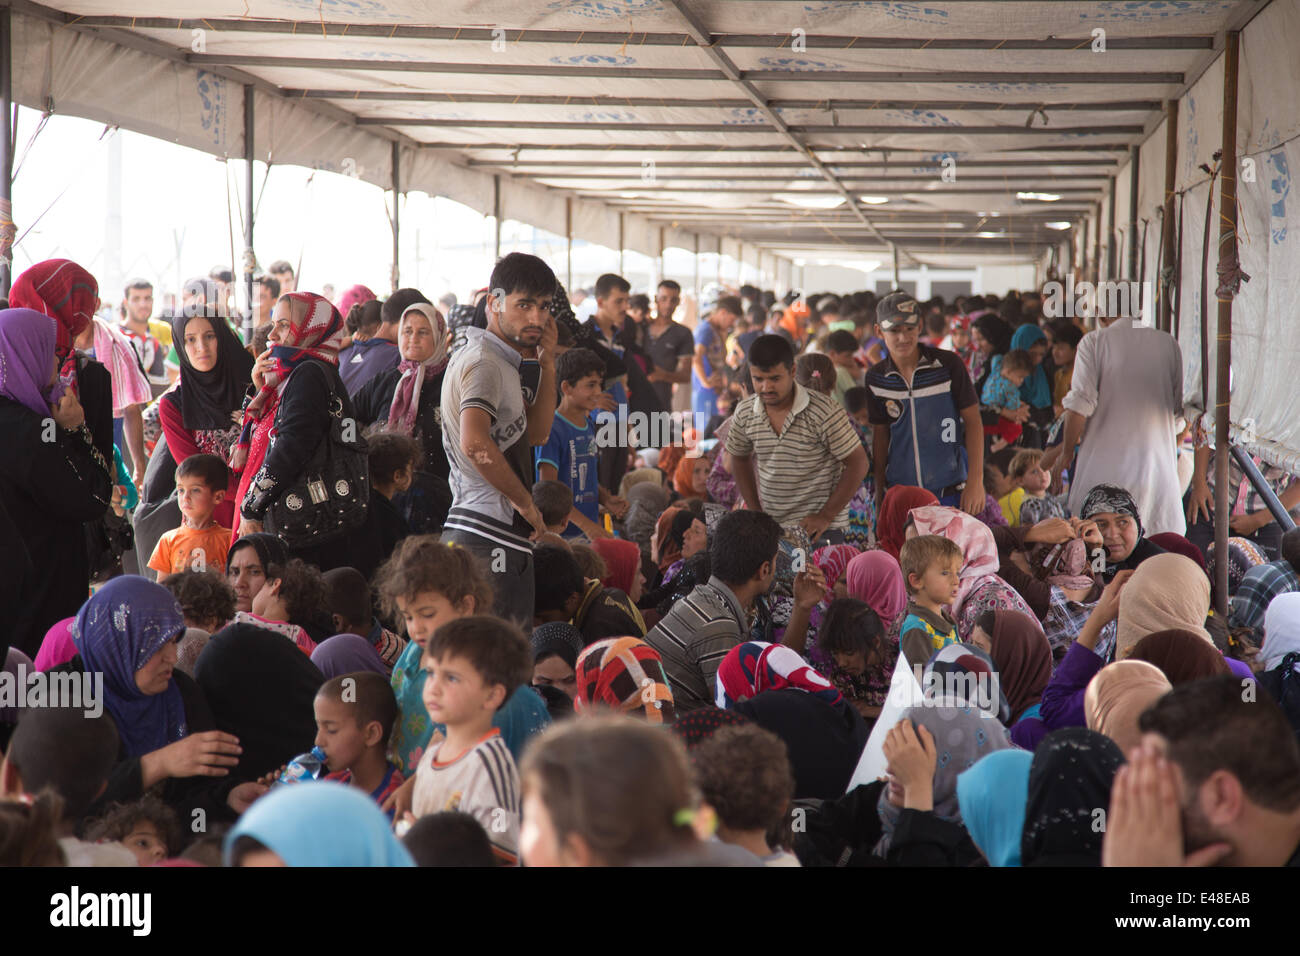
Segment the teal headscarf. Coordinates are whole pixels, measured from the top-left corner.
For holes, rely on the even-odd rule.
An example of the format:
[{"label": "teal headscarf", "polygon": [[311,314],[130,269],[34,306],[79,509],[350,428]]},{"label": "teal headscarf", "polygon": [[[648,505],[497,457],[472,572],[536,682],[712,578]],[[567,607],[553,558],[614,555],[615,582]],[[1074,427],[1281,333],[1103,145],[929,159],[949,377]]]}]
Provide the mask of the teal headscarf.
[{"label": "teal headscarf", "polygon": [[313,781],[278,787],[254,803],[225,836],[223,848],[225,866],[231,866],[234,842],[241,836],[251,836],[293,867],[414,867],[415,863],[409,853],[393,833],[387,818],[373,799],[355,787],[330,781]]},{"label": "teal headscarf", "polygon": [[993,867],[1020,867],[1021,841],[1028,796],[1028,783],[1033,754],[1025,750],[1010,749],[992,752],[957,777],[957,797],[963,822],[971,838]]},{"label": "teal headscarf", "polygon": [[[1052,395],[1045,370],[1041,363],[1034,366],[1031,372],[1020,389],[1021,398],[1033,408],[1043,408],[1052,406]],[[1039,326],[1032,324],[1025,324],[1018,327],[1012,336],[1011,348],[1028,351],[1035,343],[1046,340],[1046,335]]]}]

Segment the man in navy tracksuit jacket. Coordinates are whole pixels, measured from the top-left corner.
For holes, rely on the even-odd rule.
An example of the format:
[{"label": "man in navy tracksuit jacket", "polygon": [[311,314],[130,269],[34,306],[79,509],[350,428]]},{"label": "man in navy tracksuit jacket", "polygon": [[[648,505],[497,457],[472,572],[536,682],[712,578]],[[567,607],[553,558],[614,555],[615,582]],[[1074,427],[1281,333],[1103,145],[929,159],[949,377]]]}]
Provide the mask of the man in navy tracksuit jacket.
[{"label": "man in navy tracksuit jacket", "polygon": [[877,509],[889,485],[922,486],[936,495],[942,504],[957,507],[975,516],[984,511],[986,504],[983,477],[984,436],[976,393],[964,364],[956,353],[919,344],[921,316],[916,300],[901,291],[883,298],[877,308],[878,329],[888,349],[888,356],[868,370],[865,381],[869,394],[869,418],[873,428],[873,451]]}]

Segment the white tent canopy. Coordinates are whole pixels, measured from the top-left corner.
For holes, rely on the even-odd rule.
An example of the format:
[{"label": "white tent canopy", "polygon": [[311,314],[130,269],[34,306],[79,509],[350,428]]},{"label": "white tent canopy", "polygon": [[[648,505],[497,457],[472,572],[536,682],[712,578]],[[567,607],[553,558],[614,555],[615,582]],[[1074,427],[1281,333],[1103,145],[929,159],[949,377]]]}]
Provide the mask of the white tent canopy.
[{"label": "white tent canopy", "polygon": [[[243,83],[256,85],[254,154],[258,159],[350,172],[387,188],[392,184],[390,141],[402,143],[400,186],[444,195],[480,210],[566,234],[569,199],[573,236],[659,255],[662,227],[734,237],[762,251],[794,246],[886,256],[897,246],[904,263],[946,264],[948,254],[1037,260],[1063,237],[1045,223],[1080,219],[1098,202],[1124,154],[1159,122],[1162,100],[1177,96],[1214,60],[1217,35],[1259,5],[1253,0],[1140,3],[933,2],[927,3],[737,2],[733,0],[562,0],[539,3],[393,0],[64,0],[57,8],[14,2],[15,98],[24,105],[86,116],[228,156],[243,157]],[[1053,202],[1016,197],[1025,190],[1061,197]]]},{"label": "white tent canopy", "polygon": [[[1259,0],[1092,0],[1085,2],[611,0],[59,0],[57,7],[12,0],[13,96],[23,106],[95,119],[232,158],[244,158],[244,90],[252,89],[254,158],[345,172],[390,189],[397,182],[554,233],[654,256],[668,246],[729,254],[788,276],[792,251],[864,256],[939,267],[1010,261],[1036,262],[1084,276],[1158,275],[1165,198],[1165,102],[1178,102],[1175,191],[1182,229],[1178,316],[1189,402],[1201,401],[1200,264],[1208,178],[1201,169],[1221,143],[1224,32],[1242,29],[1238,109],[1239,195],[1241,265],[1252,277],[1235,300],[1232,420],[1253,450],[1300,471],[1300,396],[1288,385],[1300,346],[1283,321],[1297,311],[1298,202],[1290,195],[1300,129],[1300,3]],[[1210,301],[1214,299],[1217,236],[1211,236]],[[1136,216],[1131,213],[1133,146],[1137,149]]]}]

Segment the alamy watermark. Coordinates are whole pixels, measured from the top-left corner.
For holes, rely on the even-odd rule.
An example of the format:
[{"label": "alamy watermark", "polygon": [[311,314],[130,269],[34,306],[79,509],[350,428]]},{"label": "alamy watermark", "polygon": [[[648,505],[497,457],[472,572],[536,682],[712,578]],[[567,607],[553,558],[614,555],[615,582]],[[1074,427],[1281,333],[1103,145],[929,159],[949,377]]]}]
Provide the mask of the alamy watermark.
[{"label": "alamy watermark", "polygon": [[630,411],[626,404],[619,404],[616,411],[601,411],[596,414],[595,444],[601,448],[619,447],[628,448],[665,447],[683,443],[689,452],[694,451],[708,426],[709,416],[701,412],[652,412]]},{"label": "alamy watermark", "polygon": [[1135,323],[1154,327],[1155,289],[1152,281],[1105,280],[1094,283],[1086,281],[1076,283],[1073,274],[1068,273],[1064,282],[1050,281],[1043,286],[1043,313],[1048,318],[1132,318]]},{"label": "alamy watermark", "polygon": [[104,676],[102,672],[80,673],[29,670],[26,664],[20,662],[13,671],[0,671],[0,708],[14,708],[19,709],[53,707],[83,710],[86,717],[93,719],[102,715],[104,707],[103,690]]}]

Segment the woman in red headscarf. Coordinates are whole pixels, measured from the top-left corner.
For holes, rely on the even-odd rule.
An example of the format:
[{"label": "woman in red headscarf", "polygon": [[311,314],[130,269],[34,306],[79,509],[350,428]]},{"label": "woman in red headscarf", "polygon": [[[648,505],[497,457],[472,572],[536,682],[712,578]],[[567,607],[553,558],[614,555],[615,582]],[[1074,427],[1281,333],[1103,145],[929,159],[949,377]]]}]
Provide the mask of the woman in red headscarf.
[{"label": "woman in red headscarf", "polygon": [[[356,420],[352,404],[337,371],[338,351],[344,332],[343,318],[328,300],[313,293],[295,292],[281,296],[274,308],[267,350],[258,356],[251,375],[257,393],[246,406],[241,435],[230,467],[240,473],[233,538],[263,530],[262,522],[271,505],[297,478],[301,469],[329,434],[331,404],[341,401],[343,418]],[[361,566],[372,562],[356,545],[369,536],[369,515],[366,527],[307,548],[291,549],[293,554],[325,571],[344,566],[355,567],[368,577],[375,568]]]},{"label": "woman in red headscarf", "polygon": [[60,368],[60,376],[81,405],[96,448],[110,466],[114,459],[114,437],[112,379],[106,366],[75,350],[74,342],[91,323],[99,300],[97,281],[88,271],[69,259],[50,259],[33,265],[15,280],[9,294],[10,308],[34,310],[56,320],[55,352]]},{"label": "woman in red headscarf", "polygon": [[923,488],[912,486],[899,485],[889,488],[885,494],[878,514],[877,531],[877,540],[879,548],[897,559],[905,537],[908,514],[915,508],[938,504],[938,499],[934,494]]}]

